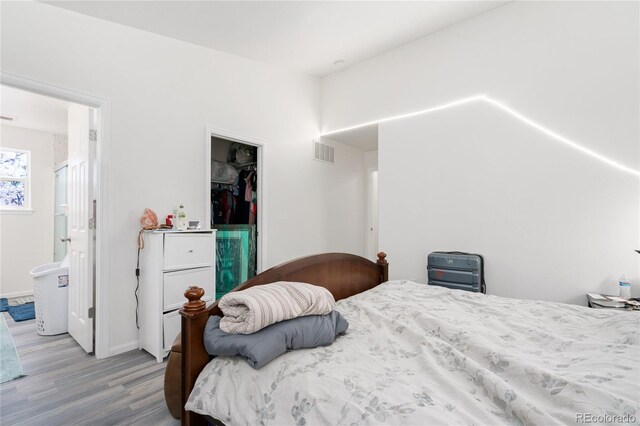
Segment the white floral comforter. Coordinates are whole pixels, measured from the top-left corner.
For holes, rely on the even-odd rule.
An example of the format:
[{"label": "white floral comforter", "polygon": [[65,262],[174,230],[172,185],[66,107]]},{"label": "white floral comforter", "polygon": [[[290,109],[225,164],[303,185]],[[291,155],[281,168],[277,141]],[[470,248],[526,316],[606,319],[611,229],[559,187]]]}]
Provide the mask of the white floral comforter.
[{"label": "white floral comforter", "polygon": [[517,300],[434,287],[407,281],[391,281],[366,292],[338,302],[336,307],[350,323],[348,332],[329,347],[298,350],[283,355],[257,371],[238,358],[218,358],[210,361],[199,377],[185,408],[218,419],[228,425],[352,425],[371,424],[442,425],[447,424],[488,425],[519,423],[536,425],[575,424],[580,415],[616,423],[637,423],[640,419],[640,312],[608,311],[555,303]]}]

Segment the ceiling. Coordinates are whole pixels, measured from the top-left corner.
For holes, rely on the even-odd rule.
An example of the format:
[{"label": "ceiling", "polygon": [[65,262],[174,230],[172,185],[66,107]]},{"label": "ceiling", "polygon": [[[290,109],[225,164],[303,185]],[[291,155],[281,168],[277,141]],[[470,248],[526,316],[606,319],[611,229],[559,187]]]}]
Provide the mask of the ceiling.
[{"label": "ceiling", "polygon": [[350,130],[344,131],[326,136],[328,138],[356,148],[365,151],[372,151],[378,149],[378,123],[362,127]]},{"label": "ceiling", "polygon": [[14,121],[0,120],[3,125],[7,125],[41,131],[58,135],[67,135],[67,113],[69,103],[64,101],[17,89],[2,85],[0,88],[0,115],[14,117]]},{"label": "ceiling", "polygon": [[[339,70],[499,6],[508,1],[190,1],[44,1],[51,5],[247,58],[277,65],[295,71],[317,76],[323,76]],[[344,60],[343,64],[333,65],[338,60]]]}]

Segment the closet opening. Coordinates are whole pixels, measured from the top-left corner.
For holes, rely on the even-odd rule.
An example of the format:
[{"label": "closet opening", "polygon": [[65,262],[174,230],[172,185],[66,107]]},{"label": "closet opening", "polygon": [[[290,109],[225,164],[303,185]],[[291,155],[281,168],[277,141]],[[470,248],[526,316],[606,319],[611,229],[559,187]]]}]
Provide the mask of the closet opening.
[{"label": "closet opening", "polygon": [[209,181],[208,202],[209,210],[207,220],[211,228],[216,230],[216,300],[240,284],[256,275],[261,269],[262,252],[261,247],[261,229],[263,220],[262,177],[262,145],[209,132],[210,160],[208,173]]}]

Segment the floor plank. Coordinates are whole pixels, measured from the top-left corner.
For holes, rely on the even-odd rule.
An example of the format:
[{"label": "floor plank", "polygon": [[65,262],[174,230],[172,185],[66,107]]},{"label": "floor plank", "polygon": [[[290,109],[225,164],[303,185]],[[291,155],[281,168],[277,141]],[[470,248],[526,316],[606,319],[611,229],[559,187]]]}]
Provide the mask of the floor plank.
[{"label": "floor plank", "polygon": [[0,425],[45,425],[49,426],[86,425],[161,425],[174,426],[180,424],[179,420],[173,419],[169,413],[164,400],[163,383],[165,363],[157,363],[154,357],[143,351],[132,351],[106,359],[100,360],[88,354],[67,334],[55,336],[41,336],[36,333],[35,320],[16,323],[7,313],[3,313],[17,349],[26,376],[0,385]]}]

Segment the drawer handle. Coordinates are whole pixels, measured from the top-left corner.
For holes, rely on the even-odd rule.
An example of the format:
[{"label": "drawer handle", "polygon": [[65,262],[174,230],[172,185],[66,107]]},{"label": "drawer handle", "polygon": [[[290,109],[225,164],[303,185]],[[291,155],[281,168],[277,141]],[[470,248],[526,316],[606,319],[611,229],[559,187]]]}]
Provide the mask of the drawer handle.
[{"label": "drawer handle", "polygon": [[189,249],[188,252],[189,253],[193,253],[194,250],[193,249]]}]

